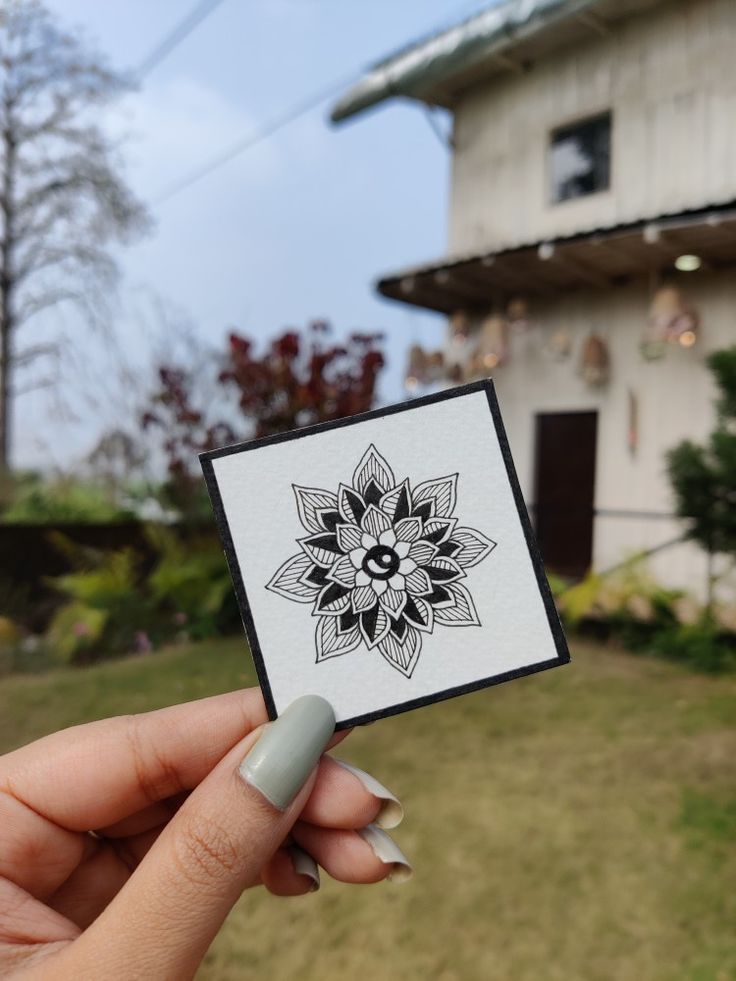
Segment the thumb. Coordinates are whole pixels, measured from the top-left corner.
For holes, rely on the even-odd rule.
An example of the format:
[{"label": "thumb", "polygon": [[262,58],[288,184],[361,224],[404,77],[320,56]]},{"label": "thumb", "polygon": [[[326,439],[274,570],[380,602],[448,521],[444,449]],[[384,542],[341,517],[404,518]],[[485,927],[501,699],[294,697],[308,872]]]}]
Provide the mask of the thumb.
[{"label": "thumb", "polygon": [[293,702],[273,724],[254,732],[233,749],[192,793],[112,903],[73,945],[76,969],[89,957],[99,976],[181,978],[193,975],[224,919],[245,888],[258,882],[261,868],[276,851],[296,821],[312,789],[318,762],[334,732],[335,718],[331,705],[316,695],[306,695]]}]

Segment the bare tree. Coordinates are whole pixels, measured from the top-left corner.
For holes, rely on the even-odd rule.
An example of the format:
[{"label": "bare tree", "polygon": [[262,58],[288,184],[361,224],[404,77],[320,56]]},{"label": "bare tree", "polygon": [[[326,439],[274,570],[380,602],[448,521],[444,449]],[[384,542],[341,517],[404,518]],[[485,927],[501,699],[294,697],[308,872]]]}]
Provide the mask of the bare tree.
[{"label": "bare tree", "polygon": [[0,7],[0,478],[8,476],[10,448],[10,421],[14,370],[49,354],[53,347],[47,344],[18,349],[16,339],[19,328],[42,311],[67,300],[93,305],[94,289],[108,291],[118,271],[109,249],[114,241],[124,242],[148,225],[146,211],[127,188],[118,168],[115,145],[105,136],[95,119],[95,111],[125,90],[125,79],[111,71],[97,55],[87,52],[76,37],[62,30],[39,0],[2,0]]}]

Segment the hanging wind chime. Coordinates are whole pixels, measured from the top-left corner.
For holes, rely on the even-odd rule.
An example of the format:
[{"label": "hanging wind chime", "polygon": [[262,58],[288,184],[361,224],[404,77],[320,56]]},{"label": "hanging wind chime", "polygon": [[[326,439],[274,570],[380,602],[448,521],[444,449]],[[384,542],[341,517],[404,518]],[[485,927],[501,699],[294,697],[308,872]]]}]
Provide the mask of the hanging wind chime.
[{"label": "hanging wind chime", "polygon": [[645,332],[640,347],[642,355],[648,360],[655,360],[664,356],[668,344],[676,344],[689,350],[696,343],[700,324],[698,312],[686,301],[680,289],[672,285],[664,285],[659,287],[653,295]]},{"label": "hanging wind chime", "polygon": [[584,342],[581,355],[579,372],[585,382],[592,387],[600,387],[608,382],[610,375],[610,358],[606,342],[598,333],[591,333]]}]

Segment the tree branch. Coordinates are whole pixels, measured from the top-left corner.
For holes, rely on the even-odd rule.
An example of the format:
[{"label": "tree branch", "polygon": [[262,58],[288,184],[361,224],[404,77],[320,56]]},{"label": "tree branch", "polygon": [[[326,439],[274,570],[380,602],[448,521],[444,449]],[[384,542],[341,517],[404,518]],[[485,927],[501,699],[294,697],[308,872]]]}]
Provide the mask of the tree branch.
[{"label": "tree branch", "polygon": [[25,261],[17,266],[14,274],[15,284],[20,284],[39,272],[67,264],[88,268],[95,267],[98,274],[112,278],[115,272],[115,263],[103,249],[78,243],[73,246],[50,246],[40,241]]},{"label": "tree branch", "polygon": [[20,304],[16,313],[16,326],[24,323],[44,310],[66,301],[79,302],[82,297],[82,292],[60,288],[47,290],[36,296],[31,296]]},{"label": "tree branch", "polygon": [[50,355],[58,356],[59,351],[57,344],[48,343],[31,346],[16,354],[12,358],[12,364],[16,367],[26,367],[40,357]]},{"label": "tree branch", "polygon": [[118,170],[114,145],[89,112],[128,88],[124,77],[114,74],[99,57],[86,51],[75,36],[61,30],[41,0],[0,0],[0,478],[8,470],[9,396],[54,384],[44,379],[25,389],[13,388],[9,373],[52,351],[39,344],[12,357],[11,342],[18,326],[54,304],[73,299],[90,308],[100,322],[105,298],[100,286],[107,290],[113,284],[117,266],[107,247],[113,241],[122,241],[145,227],[145,210],[127,188]]},{"label": "tree branch", "polygon": [[56,379],[50,377],[46,377],[37,381],[24,386],[14,386],[12,389],[12,393],[15,398],[25,395],[38,390],[52,388],[56,383]]}]

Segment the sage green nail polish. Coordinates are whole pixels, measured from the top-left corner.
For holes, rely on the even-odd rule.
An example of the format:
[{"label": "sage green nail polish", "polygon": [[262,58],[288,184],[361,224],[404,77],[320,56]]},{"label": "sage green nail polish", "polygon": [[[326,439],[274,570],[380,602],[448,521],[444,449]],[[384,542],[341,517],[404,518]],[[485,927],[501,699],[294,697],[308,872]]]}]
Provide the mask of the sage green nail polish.
[{"label": "sage green nail polish", "polygon": [[305,851],[296,845],[290,845],[288,850],[294,870],[297,875],[305,876],[311,880],[310,892],[318,891],[320,887],[320,877],[319,868],[315,860]]},{"label": "sage green nail polish", "polygon": [[294,799],[316,765],[334,732],[336,721],[332,706],[318,695],[306,695],[297,699],[268,727],[240,765],[239,772],[244,781],[255,788],[278,810],[285,810]]},{"label": "sage green nail polish", "polygon": [[391,871],[387,877],[391,882],[402,883],[407,881],[413,876],[413,870],[408,860],[394,840],[384,831],[374,825],[370,824],[362,829],[358,830],[358,834],[369,846],[378,859],[383,863],[391,866]]},{"label": "sage green nail polish", "polygon": [[404,818],[404,810],[402,805],[393,793],[371,775],[361,769],[342,760],[333,758],[335,763],[355,776],[369,793],[381,801],[381,808],[377,816],[372,823],[383,829],[391,829],[397,827]]}]

